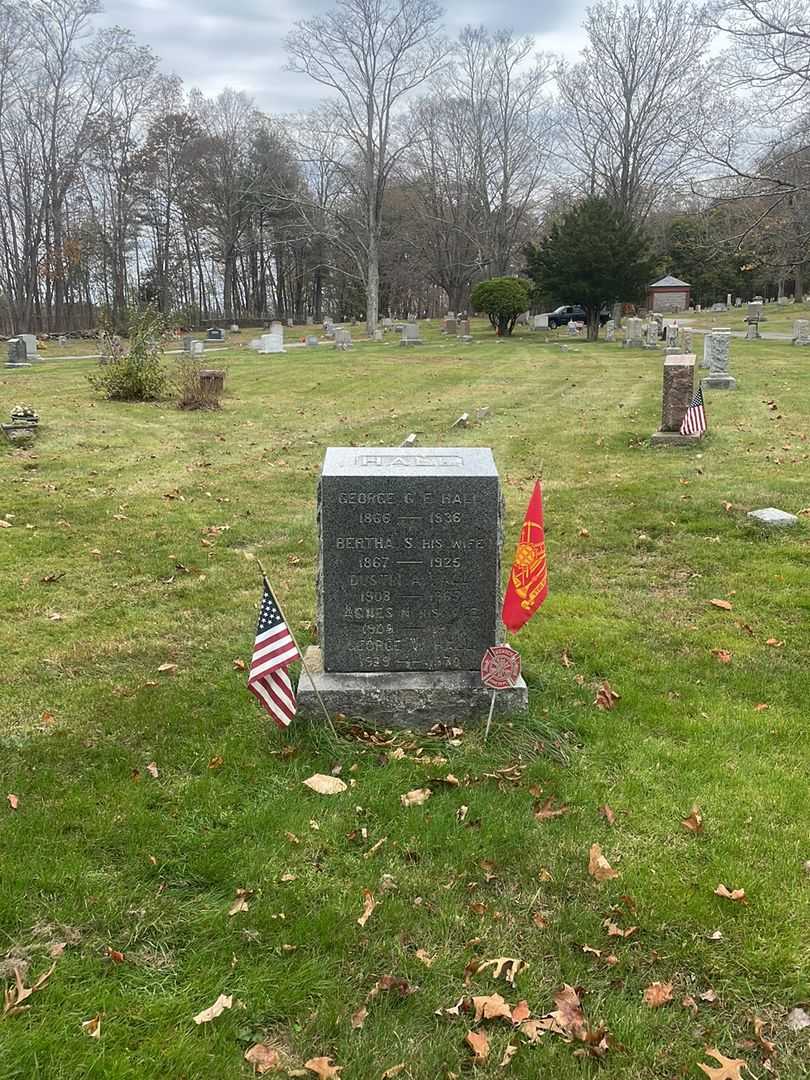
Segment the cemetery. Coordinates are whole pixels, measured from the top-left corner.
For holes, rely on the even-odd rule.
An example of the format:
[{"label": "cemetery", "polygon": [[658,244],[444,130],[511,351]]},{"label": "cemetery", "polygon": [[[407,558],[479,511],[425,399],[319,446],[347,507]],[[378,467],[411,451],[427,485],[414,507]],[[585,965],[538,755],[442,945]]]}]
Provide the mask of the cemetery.
[{"label": "cemetery", "polygon": [[0,7],[0,625],[0,1080],[395,1080],[795,1080],[810,1076],[810,832],[806,815],[810,751],[810,347],[808,131],[810,1],[601,0],[566,10],[478,11],[428,0],[317,0],[298,11],[253,5],[7,0]]},{"label": "cemetery", "polygon": [[[786,341],[731,339],[729,365],[736,391],[705,390],[710,429],[696,447],[653,447],[649,433],[674,426],[700,371],[669,405],[662,378],[677,355],[602,341],[571,346],[523,327],[502,341],[485,319],[473,319],[471,346],[420,323],[422,345],[356,340],[350,352],[292,347],[307,331],[285,330],[284,352],[266,356],[234,342],[204,360],[227,372],[219,411],[179,412],[171,402],[104,402],[86,383],[96,361],[48,359],[2,374],[3,398],[36,406],[36,441],[0,454],[6,645],[2,774],[8,797],[3,833],[4,972],[22,971],[25,987],[57,963],[25,1014],[6,1017],[1,1053],[51,1055],[67,1040],[77,1076],[98,1052],[80,1024],[101,1016],[105,1053],[122,1075],[201,1075],[243,1076],[250,1046],[272,1044],[291,1065],[328,1055],[350,1076],[376,1075],[409,1057],[418,1077],[462,1069],[471,1016],[434,1016],[472,993],[549,1010],[561,985],[587,987],[582,1008],[625,1049],[604,1051],[606,1075],[650,1075],[693,1065],[715,1025],[723,1024],[725,1054],[752,1036],[750,1016],[785,1017],[805,999],[798,962],[807,907],[806,774],[808,449],[810,380],[801,350]],[[262,562],[304,654],[322,650],[327,669],[314,677],[330,710],[333,735],[302,673],[299,717],[280,733],[245,690]],[[549,599],[521,632],[504,636],[495,609],[537,472],[545,498]],[[372,561],[398,549],[403,536],[420,552],[418,599],[395,655],[363,642],[356,608],[393,607],[391,588]],[[482,712],[457,679],[493,639],[518,648],[525,688],[499,707],[485,741]],[[483,1023],[497,1060],[514,1044],[517,1075],[580,1076],[584,1063],[552,1032],[537,1046],[515,1024]],[[437,515],[465,513],[464,499],[477,498],[466,524],[389,519],[435,492]],[[783,1075],[800,1076],[801,1037],[773,1018]],[[427,566],[455,535],[472,542],[462,574]],[[351,672],[406,659],[406,670],[376,678],[372,699]],[[524,965],[513,986],[475,968],[493,956]],[[191,1019],[224,994],[234,1005],[198,1030]],[[749,516],[768,509],[793,516],[785,527]],[[655,983],[672,1002],[652,1010],[644,996]],[[320,775],[339,791],[325,796],[303,784]],[[610,869],[588,871],[594,843]],[[758,1050],[734,1050],[754,1064]]]}]

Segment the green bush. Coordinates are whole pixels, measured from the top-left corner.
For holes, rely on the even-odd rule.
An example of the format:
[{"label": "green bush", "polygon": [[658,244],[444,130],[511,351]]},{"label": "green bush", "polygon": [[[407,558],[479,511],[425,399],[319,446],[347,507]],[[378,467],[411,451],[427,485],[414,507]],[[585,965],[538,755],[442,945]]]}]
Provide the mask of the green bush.
[{"label": "green bush", "polygon": [[471,301],[474,310],[485,312],[497,333],[502,336],[511,335],[518,316],[529,308],[529,284],[520,279],[512,277],[498,277],[480,283],[472,290]]},{"label": "green bush", "polygon": [[129,349],[125,353],[121,340],[108,325],[99,330],[101,357],[97,371],[88,376],[91,385],[109,400],[132,401],[154,401],[164,396],[167,385],[167,374],[161,363],[161,341],[166,329],[165,319],[154,307],[134,308],[129,311]]}]

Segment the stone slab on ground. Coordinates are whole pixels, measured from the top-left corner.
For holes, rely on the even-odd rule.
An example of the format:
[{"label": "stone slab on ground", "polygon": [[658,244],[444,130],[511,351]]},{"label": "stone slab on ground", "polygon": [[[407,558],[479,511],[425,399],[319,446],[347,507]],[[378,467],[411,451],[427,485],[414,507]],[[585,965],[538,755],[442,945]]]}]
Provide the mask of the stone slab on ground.
[{"label": "stone slab on ground", "polygon": [[702,443],[702,437],[695,435],[686,435],[679,432],[659,431],[654,432],[651,436],[650,441],[652,446],[694,446]]},{"label": "stone slab on ground", "polygon": [[702,379],[702,385],[708,389],[731,390],[736,389],[736,379],[729,374],[717,373],[708,375]]},{"label": "stone slab on ground", "polygon": [[791,526],[798,523],[798,517],[790,513],[771,507],[761,509],[752,511],[748,513],[748,517],[766,525],[777,526]]},{"label": "stone slab on ground", "polygon": [[[320,647],[312,646],[305,651],[305,661],[328,712],[387,726],[408,727],[430,727],[439,719],[448,724],[462,724],[477,721],[485,722],[489,711],[492,692],[481,683],[480,671],[328,672],[324,672]],[[528,690],[522,675],[514,688],[496,692],[494,715],[501,717],[520,717],[528,712]],[[297,695],[298,713],[316,721],[323,718],[322,708],[306,674],[302,672]]]}]

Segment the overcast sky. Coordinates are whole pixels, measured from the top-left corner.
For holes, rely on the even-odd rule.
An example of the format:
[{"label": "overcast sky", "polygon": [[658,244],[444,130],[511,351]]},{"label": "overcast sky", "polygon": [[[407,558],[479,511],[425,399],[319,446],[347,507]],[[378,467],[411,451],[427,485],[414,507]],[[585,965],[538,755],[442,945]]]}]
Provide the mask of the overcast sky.
[{"label": "overcast sky", "polygon": [[[323,91],[306,77],[286,72],[282,43],[285,35],[293,29],[295,23],[329,7],[327,0],[106,0],[103,13],[95,19],[98,25],[119,25],[134,32],[140,44],[149,45],[162,59],[165,72],[180,75],[187,89],[196,86],[209,96],[228,86],[249,92],[264,111],[278,114],[305,108],[322,96]],[[483,23],[493,29],[508,26],[520,33],[535,33],[540,49],[574,55],[583,44],[579,25],[588,0],[574,0],[564,5],[548,0],[533,3],[522,0],[503,0],[495,4],[481,0],[450,0],[445,4],[447,32],[454,34],[466,24]]]}]

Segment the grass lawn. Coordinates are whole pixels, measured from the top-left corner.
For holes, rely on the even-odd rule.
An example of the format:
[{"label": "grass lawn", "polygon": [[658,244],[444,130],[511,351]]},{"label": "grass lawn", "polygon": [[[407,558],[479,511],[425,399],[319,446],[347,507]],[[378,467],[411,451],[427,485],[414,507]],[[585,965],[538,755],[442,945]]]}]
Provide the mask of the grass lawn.
[{"label": "grass lawn", "polygon": [[[97,401],[86,382],[90,361],[47,362],[25,371],[0,371],[0,407],[31,403],[43,426],[33,451],[0,450],[0,601],[4,615],[0,702],[0,975],[9,989],[17,966],[29,987],[60,955],[48,981],[0,1024],[0,1076],[7,1080],[97,1077],[106,1080],[233,1080],[251,1075],[244,1051],[264,1039],[281,1048],[292,1071],[314,1056],[333,1057],[345,1080],[376,1078],[403,1062],[399,1077],[656,1078],[698,1077],[706,1046],[747,1062],[755,1076],[810,1076],[808,1033],[788,1030],[787,1012],[810,1001],[810,908],[807,703],[810,698],[810,516],[785,532],[768,532],[745,518],[750,508],[773,505],[796,513],[810,507],[810,354],[780,343],[733,341],[731,365],[739,390],[706,393],[711,434],[700,451],[651,449],[647,441],[660,416],[661,355],[578,341],[567,351],[526,334],[497,344],[482,323],[471,347],[431,336],[419,350],[364,342],[349,353],[297,350],[280,357],[225,352],[228,393],[221,413],[181,413],[171,405],[121,405]],[[314,511],[318,470],[327,445],[396,445],[412,430],[424,445],[489,445],[496,455],[507,503],[507,565],[536,472],[543,471],[551,593],[539,615],[517,637],[532,702],[529,722],[497,724],[488,746],[473,729],[456,738],[401,734],[364,741],[342,724],[337,742],[316,726],[271,731],[233,662],[250,658],[260,586],[254,557],[260,557],[304,644],[312,639],[316,553]],[[542,1017],[564,983],[579,987],[586,1016],[610,1031],[612,1046],[598,1064],[551,1032],[535,1043],[503,1021],[434,1015],[466,995],[500,995]],[[514,987],[471,962],[507,956],[527,962]],[[301,781],[339,768],[350,789],[331,798],[311,792]],[[384,989],[369,1000],[363,1027],[350,1022],[383,975],[406,979],[412,995]],[[587,872],[593,842],[621,876],[598,884]],[[487,404],[493,413],[479,428],[449,431],[456,416]],[[490,1058],[475,1066],[464,1036],[472,1029],[488,1034]],[[672,983],[672,1002],[652,1009],[641,996],[652,982]],[[200,1027],[191,1019],[224,993],[233,1007]],[[592,704],[604,679],[621,697],[610,712]],[[567,811],[540,821],[532,810],[553,795]],[[756,1016],[777,1046],[771,1065],[754,1031]],[[430,785],[430,801],[406,809],[400,795]],[[695,836],[680,825],[697,802],[705,829]],[[717,884],[745,891],[747,904],[714,895]],[[228,915],[238,889],[250,890],[246,910]],[[361,928],[365,888],[378,904]],[[604,920],[635,932],[609,937]],[[100,1039],[81,1027],[100,1015]],[[508,1044],[518,1047],[507,1068],[499,1068]]]}]

